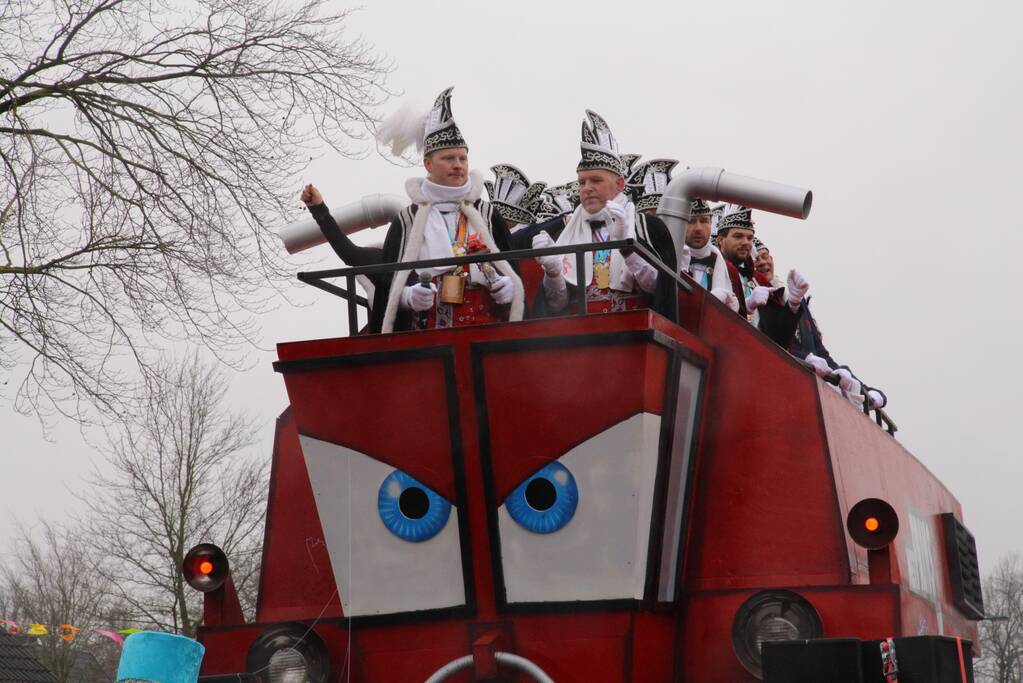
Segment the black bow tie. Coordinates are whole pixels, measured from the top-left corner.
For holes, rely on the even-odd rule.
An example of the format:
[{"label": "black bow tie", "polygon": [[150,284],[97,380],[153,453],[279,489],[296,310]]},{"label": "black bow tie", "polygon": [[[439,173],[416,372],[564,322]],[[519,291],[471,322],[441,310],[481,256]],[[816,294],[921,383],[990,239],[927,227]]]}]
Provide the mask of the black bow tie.
[{"label": "black bow tie", "polygon": [[605,227],[607,221],[599,220],[589,220],[588,222],[592,230],[594,230]]},{"label": "black bow tie", "polygon": [[716,254],[710,254],[704,257],[692,257],[690,263],[692,265],[701,265],[711,269],[716,265]]}]

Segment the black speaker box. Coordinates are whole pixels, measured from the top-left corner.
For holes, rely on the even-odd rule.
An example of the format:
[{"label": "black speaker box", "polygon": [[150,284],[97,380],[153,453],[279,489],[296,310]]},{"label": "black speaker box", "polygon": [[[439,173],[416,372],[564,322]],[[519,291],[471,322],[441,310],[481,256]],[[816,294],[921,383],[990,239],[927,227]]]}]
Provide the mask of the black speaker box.
[{"label": "black speaker box", "polygon": [[[884,683],[881,666],[880,641],[862,641],[852,638],[830,638],[826,639],[764,642],[762,647],[763,683]],[[894,639],[899,683],[964,683],[963,670],[966,674],[965,683],[974,683],[972,660],[972,641],[961,640],[963,659],[960,667],[959,648],[955,638],[943,636],[920,636]]]},{"label": "black speaker box", "polygon": [[962,640],[963,667],[960,667],[959,650],[956,638],[941,636],[919,636],[894,639],[898,670],[899,683],[963,683],[963,669],[965,669],[966,683],[974,683],[972,660],[973,656],[972,641]]},{"label": "black speaker box", "polygon": [[865,683],[862,670],[863,658],[860,639],[851,638],[830,638],[826,639],[764,642],[762,646],[763,683]]}]

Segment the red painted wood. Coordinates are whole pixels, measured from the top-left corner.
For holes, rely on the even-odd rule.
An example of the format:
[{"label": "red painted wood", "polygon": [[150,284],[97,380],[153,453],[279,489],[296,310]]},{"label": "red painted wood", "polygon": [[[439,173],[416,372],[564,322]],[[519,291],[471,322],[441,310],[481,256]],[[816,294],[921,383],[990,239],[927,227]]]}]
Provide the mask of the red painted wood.
[{"label": "red painted wood", "polygon": [[404,360],[362,367],[347,367],[285,373],[285,380],[299,433],[348,447],[407,472],[450,500],[455,498],[443,362],[438,357],[420,360]]},{"label": "red painted wood", "polygon": [[[447,346],[453,354],[461,451],[451,454],[441,360],[433,358],[341,368],[283,372],[295,413],[281,416],[276,440],[258,620],[319,620],[315,629],[328,645],[336,681],[421,681],[445,663],[470,653],[482,634],[500,633],[495,643],[537,663],[557,681],[698,681],[702,683],[745,683],[751,679],[733,655],[731,624],[741,603],[760,589],[787,588],[803,595],[820,614],[826,636],[871,638],[915,634],[922,623],[934,633],[940,611],[944,633],[976,639],[976,627],[953,608],[936,514],[960,509],[952,494],[915,459],[860,412],[718,302],[700,291],[684,299],[681,327],[646,311],[377,336],[288,343],[277,347],[281,361],[351,356],[382,351]],[[497,604],[490,535],[472,350],[476,343],[657,329],[706,363],[706,386],[699,425],[678,605],[572,609],[540,614],[503,611]],[[402,623],[348,623],[341,616],[325,548],[297,436],[300,432],[352,447],[405,470],[454,500],[460,493],[468,522],[474,609],[469,616],[424,619],[411,613]],[[525,477],[572,445],[641,410],[662,413],[667,362],[661,346],[643,342],[563,349],[512,351],[487,356],[483,363],[496,503]],[[850,507],[864,497],[882,497],[894,506],[904,525],[891,548],[891,584],[871,585],[866,553],[848,539],[843,522]],[[203,674],[242,672],[248,648],[261,631],[260,624],[202,629],[198,637],[208,646]],[[922,596],[908,580],[918,559],[908,528],[911,513],[934,525],[935,596]],[[460,463],[464,478],[459,482],[451,462]],[[449,680],[470,681],[468,671]]]},{"label": "red painted wood", "polygon": [[661,414],[668,353],[645,343],[625,342],[574,350],[556,349],[507,352],[488,355],[483,363],[487,405],[498,409],[491,411],[490,438],[497,501],[501,501],[526,478],[582,441],[639,412]]},{"label": "red painted wood", "polygon": [[257,621],[268,622],[311,618],[323,612],[324,617],[340,616],[342,611],[306,467],[300,448],[293,413],[289,408],[278,418],[277,423],[257,610]]},{"label": "red painted wood", "polygon": [[690,591],[786,584],[837,584],[848,577],[842,526],[829,469],[827,445],[817,417],[817,385],[813,374],[799,365],[750,326],[722,306],[705,306],[700,330],[702,339],[716,348],[715,365],[706,397],[703,442],[697,478],[687,583]]}]

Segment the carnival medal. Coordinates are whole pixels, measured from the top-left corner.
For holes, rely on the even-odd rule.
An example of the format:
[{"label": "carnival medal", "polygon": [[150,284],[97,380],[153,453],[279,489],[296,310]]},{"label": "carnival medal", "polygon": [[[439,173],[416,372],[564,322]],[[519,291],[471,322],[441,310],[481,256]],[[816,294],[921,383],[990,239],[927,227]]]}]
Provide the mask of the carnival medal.
[{"label": "carnival medal", "polygon": [[600,261],[593,264],[594,282],[598,289],[608,289],[610,286],[610,266],[608,261]]}]

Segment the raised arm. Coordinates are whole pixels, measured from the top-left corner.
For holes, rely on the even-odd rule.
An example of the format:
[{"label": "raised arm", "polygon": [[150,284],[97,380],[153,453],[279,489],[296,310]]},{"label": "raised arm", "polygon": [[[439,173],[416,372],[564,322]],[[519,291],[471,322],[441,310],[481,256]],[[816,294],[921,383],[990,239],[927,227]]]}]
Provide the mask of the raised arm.
[{"label": "raised arm", "polygon": [[339,227],[324,202],[321,193],[313,184],[305,185],[300,197],[319,227],[324,236],[337,254],[346,265],[353,266],[359,266],[377,264],[383,262],[383,249],[376,247],[363,247],[355,244]]}]

